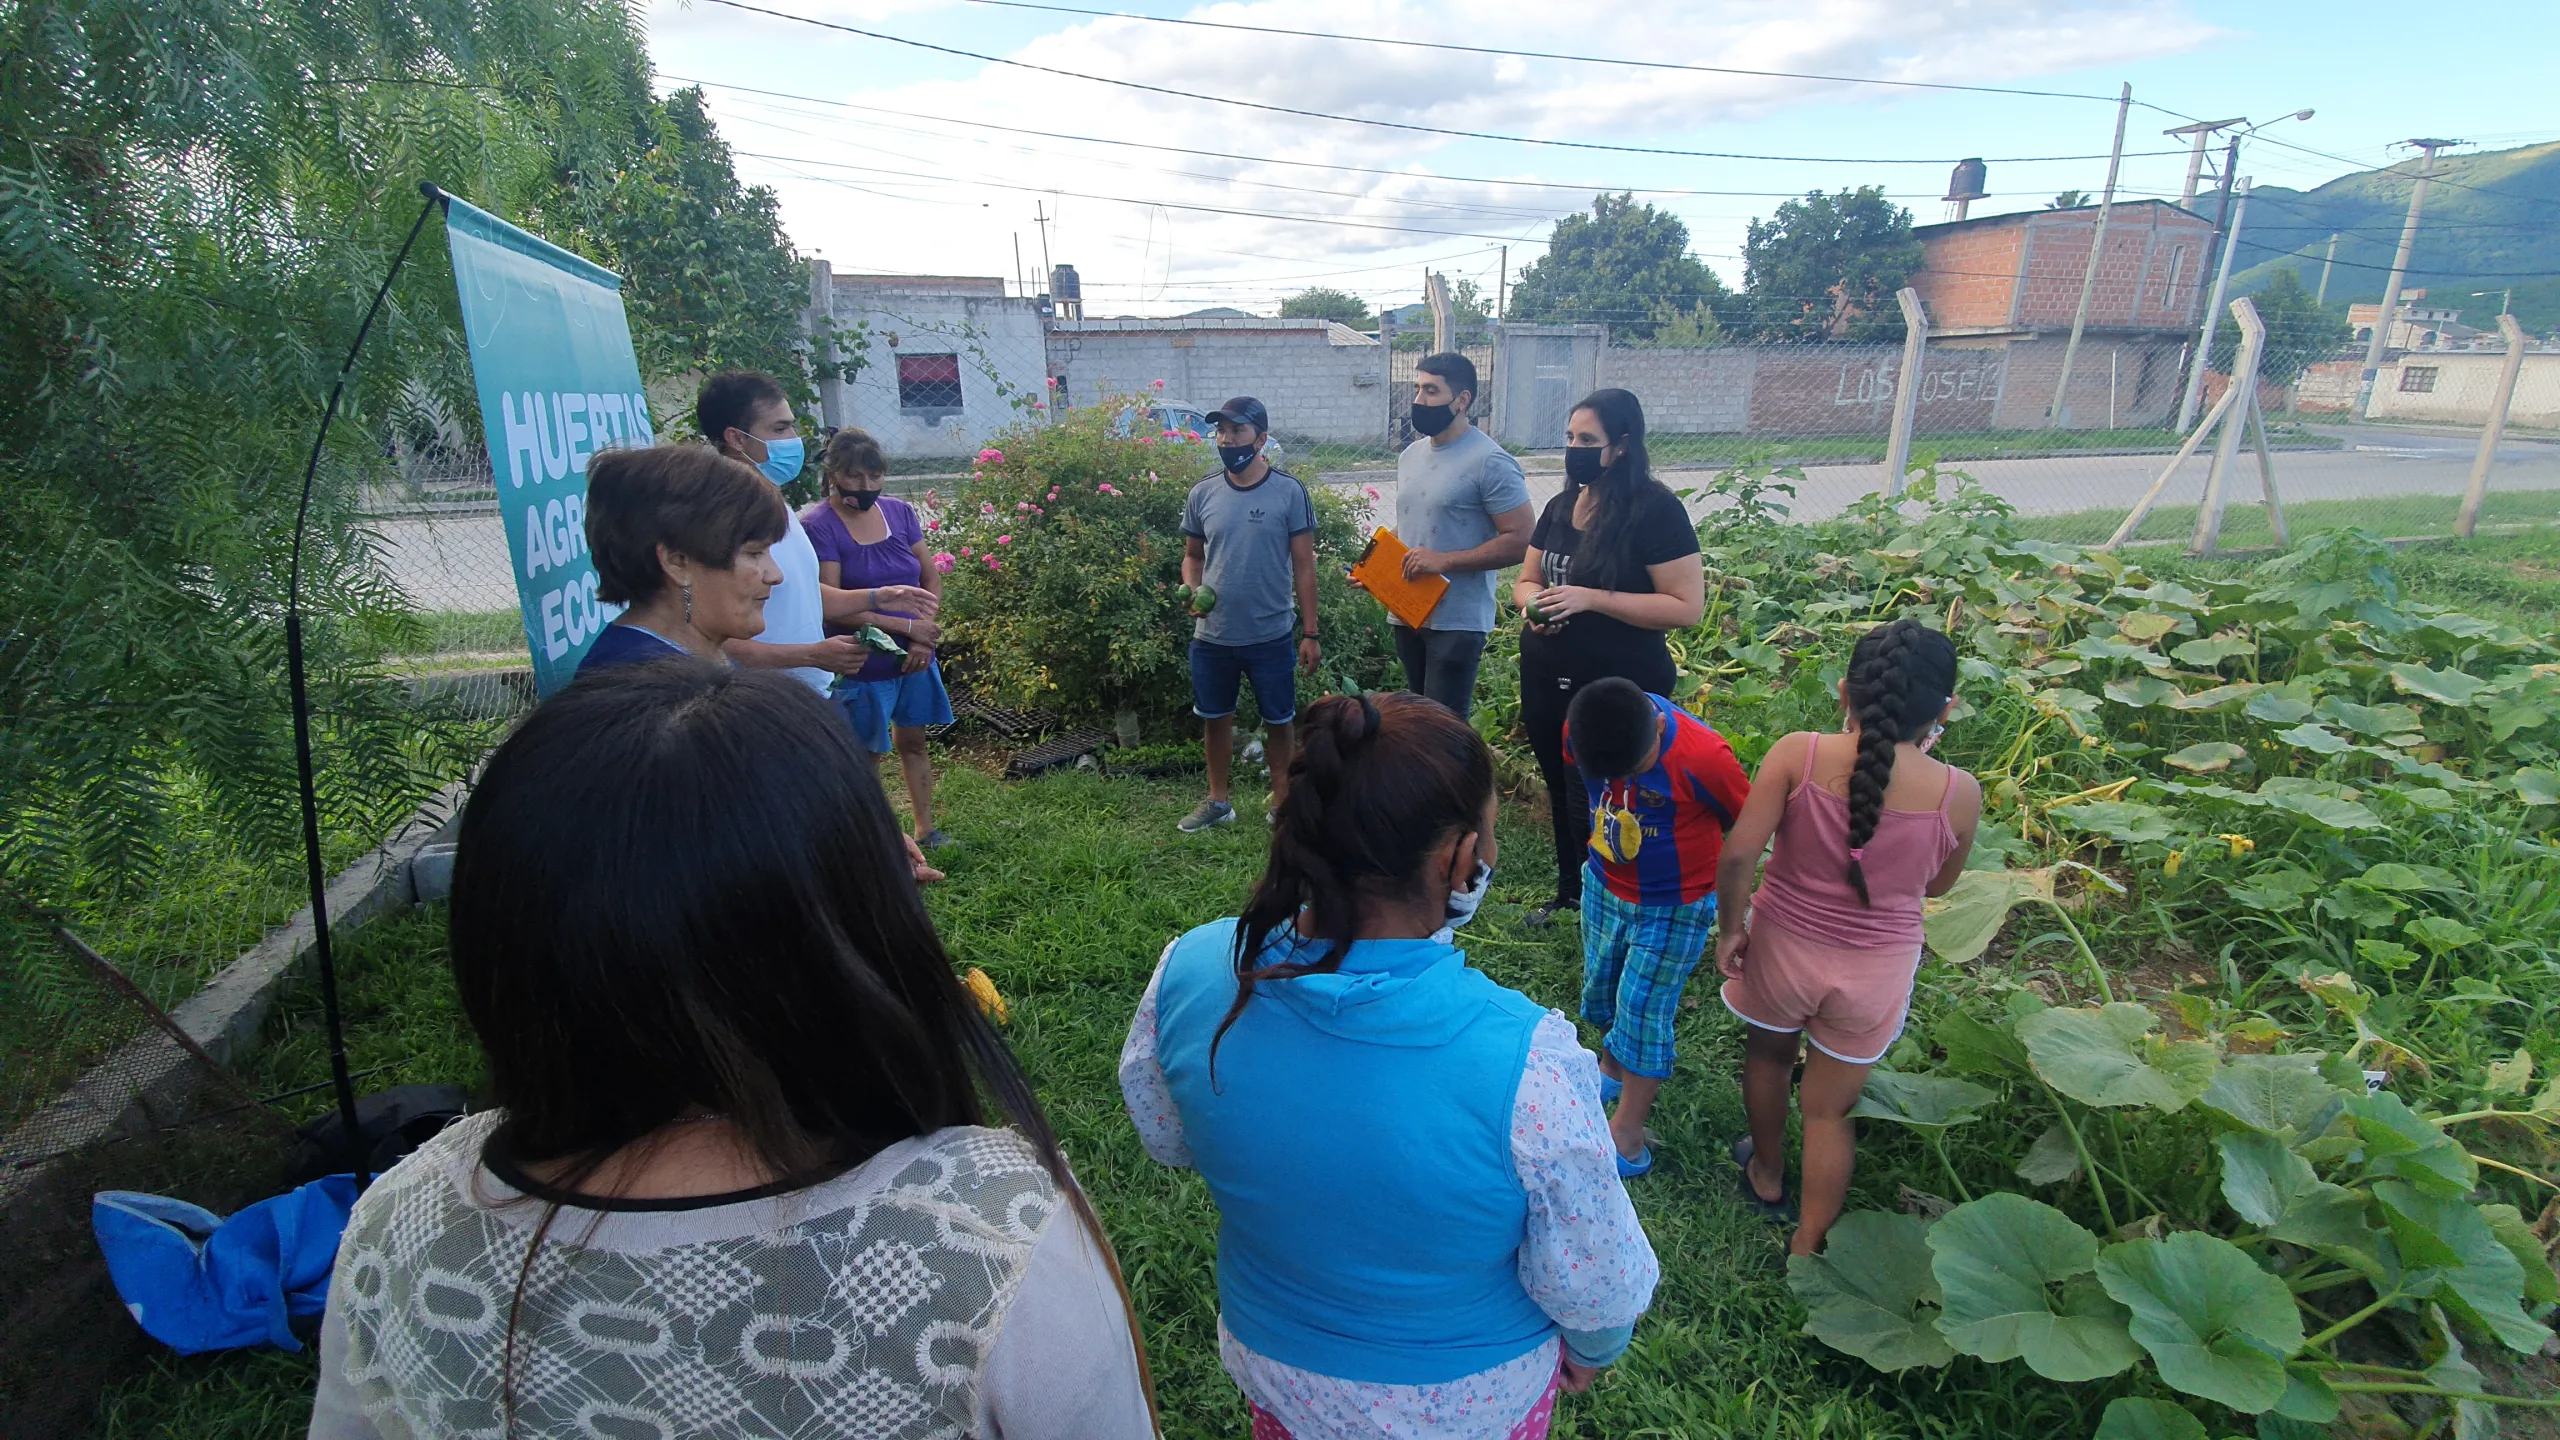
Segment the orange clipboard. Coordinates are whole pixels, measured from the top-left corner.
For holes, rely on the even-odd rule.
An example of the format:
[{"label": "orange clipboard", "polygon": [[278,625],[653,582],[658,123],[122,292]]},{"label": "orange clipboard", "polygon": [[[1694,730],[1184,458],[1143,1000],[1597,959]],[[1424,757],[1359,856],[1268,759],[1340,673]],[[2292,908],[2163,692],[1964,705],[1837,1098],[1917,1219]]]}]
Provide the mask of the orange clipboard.
[{"label": "orange clipboard", "polygon": [[1384,527],[1378,528],[1360,557],[1348,572],[1400,622],[1410,628],[1421,628],[1450,586],[1445,577],[1430,574],[1413,581],[1404,576],[1402,565],[1409,548]]}]

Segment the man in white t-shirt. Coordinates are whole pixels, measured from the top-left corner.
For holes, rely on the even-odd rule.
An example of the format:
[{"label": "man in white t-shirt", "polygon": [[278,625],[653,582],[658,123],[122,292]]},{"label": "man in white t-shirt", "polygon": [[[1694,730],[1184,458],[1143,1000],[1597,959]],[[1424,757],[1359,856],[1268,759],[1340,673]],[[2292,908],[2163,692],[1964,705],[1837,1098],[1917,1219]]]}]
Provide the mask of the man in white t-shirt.
[{"label": "man in white t-shirt", "polygon": [[[794,522],[769,552],[784,576],[764,603],[765,628],[754,640],[732,639],[723,645],[731,660],[740,665],[788,670],[825,696],[838,675],[853,675],[865,666],[871,651],[856,633],[826,634],[827,625],[856,632],[885,610],[930,617],[938,610],[939,596],[916,585],[844,590],[821,583],[816,552],[802,527]],[[751,371],[727,371],[710,377],[697,397],[696,420],[700,433],[726,455],[750,465],[779,487],[797,477],[806,463],[805,445],[786,395],[773,377]],[[916,880],[925,884],[942,878],[907,836],[907,850]]]},{"label": "man in white t-shirt", "polygon": [[[898,586],[846,590],[822,585],[816,553],[802,528],[794,523],[770,553],[785,577],[765,601],[765,628],[754,640],[732,640],[724,647],[738,664],[788,670],[825,695],[837,675],[859,672],[870,652],[857,634],[825,634],[829,623],[849,632],[872,622],[875,612],[893,609],[930,616],[938,609],[938,597],[920,587]],[[805,448],[792,407],[777,381],[759,372],[730,371],[711,376],[697,397],[696,420],[702,436],[731,457],[755,467],[777,486],[791,482],[805,466]]]}]

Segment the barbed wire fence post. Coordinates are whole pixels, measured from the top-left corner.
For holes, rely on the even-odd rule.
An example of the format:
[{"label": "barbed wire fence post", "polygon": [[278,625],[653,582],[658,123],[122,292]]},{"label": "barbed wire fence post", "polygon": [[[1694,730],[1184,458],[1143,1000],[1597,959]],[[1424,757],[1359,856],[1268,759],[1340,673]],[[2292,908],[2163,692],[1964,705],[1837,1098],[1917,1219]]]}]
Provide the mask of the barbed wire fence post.
[{"label": "barbed wire fence post", "polygon": [[2510,312],[2497,317],[2506,350],[2455,524],[2455,533],[2466,541],[2472,538],[2485,500],[2488,480],[2504,431],[2527,347],[2520,323]]}]

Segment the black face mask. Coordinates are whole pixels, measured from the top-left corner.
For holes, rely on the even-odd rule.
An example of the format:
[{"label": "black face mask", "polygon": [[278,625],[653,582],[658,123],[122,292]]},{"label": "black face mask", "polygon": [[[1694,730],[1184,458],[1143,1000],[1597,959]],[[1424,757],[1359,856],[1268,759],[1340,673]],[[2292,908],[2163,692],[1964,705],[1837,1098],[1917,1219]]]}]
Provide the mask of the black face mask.
[{"label": "black face mask", "polygon": [[1410,418],[1414,431],[1426,437],[1435,437],[1445,431],[1455,422],[1454,406],[1445,404],[1429,406],[1415,401],[1410,408]]},{"label": "black face mask", "polygon": [[838,492],[840,496],[850,502],[858,510],[867,511],[874,507],[882,492],[875,490],[848,490]]},{"label": "black face mask", "polygon": [[1571,446],[1564,450],[1565,472],[1568,484],[1577,487],[1592,484],[1600,479],[1605,467],[1602,460],[1604,446]]},{"label": "black face mask", "polygon": [[1240,474],[1250,467],[1260,452],[1260,445],[1243,445],[1235,446],[1221,445],[1217,447],[1223,467],[1230,474]]}]

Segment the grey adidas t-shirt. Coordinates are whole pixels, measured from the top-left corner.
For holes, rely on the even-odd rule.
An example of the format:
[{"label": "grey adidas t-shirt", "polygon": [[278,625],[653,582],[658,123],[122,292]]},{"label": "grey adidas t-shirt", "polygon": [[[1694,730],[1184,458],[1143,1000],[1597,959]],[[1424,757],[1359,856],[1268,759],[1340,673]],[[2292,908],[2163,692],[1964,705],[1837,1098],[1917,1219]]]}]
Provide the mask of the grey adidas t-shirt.
[{"label": "grey adidas t-shirt", "polygon": [[1204,541],[1203,580],[1217,595],[1213,610],[1195,621],[1195,638],[1216,644],[1241,647],[1290,636],[1295,616],[1291,540],[1316,528],[1311,499],[1302,483],[1284,471],[1272,470],[1250,488],[1237,487],[1222,471],[1197,482],[1188,495],[1182,532]]},{"label": "grey adidas t-shirt", "polygon": [[[1519,462],[1480,429],[1471,426],[1457,439],[1441,446],[1419,438],[1399,455],[1395,533],[1408,546],[1446,552],[1466,551],[1493,539],[1497,533],[1492,517],[1531,503]],[[1424,629],[1490,633],[1496,618],[1494,571],[1449,573],[1449,587],[1426,621]]]}]

